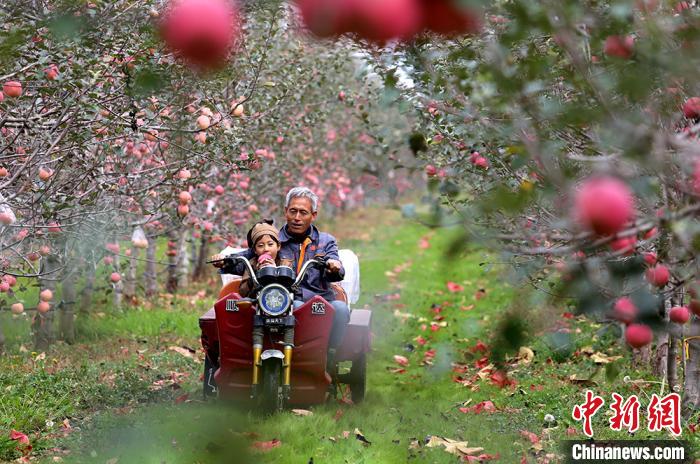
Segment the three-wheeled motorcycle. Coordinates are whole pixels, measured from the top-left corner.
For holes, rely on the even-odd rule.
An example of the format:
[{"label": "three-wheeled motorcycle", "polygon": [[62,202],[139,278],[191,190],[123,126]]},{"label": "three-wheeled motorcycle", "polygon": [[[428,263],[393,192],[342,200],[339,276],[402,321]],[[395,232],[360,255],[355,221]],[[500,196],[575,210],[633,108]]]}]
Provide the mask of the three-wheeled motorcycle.
[{"label": "three-wheeled motorcycle", "polygon": [[[266,266],[255,272],[247,258],[234,255],[223,258],[231,263],[243,262],[251,277],[252,289],[248,298],[242,298],[237,292],[241,279],[231,281],[222,288],[214,307],[200,317],[201,339],[205,354],[203,390],[205,396],[216,396],[271,413],[290,407],[302,407],[322,403],[335,396],[342,385],[348,385],[353,403],[361,402],[365,396],[367,355],[370,349],[371,310],[353,309],[342,341],[337,350],[335,362],[327,370],[327,352],[334,312],[333,306],[322,297],[316,296],[294,309],[293,296],[311,267],[325,268],[325,258],[316,257],[305,262],[297,276],[292,268],[284,266]],[[348,299],[341,287],[336,286],[336,298]],[[339,365],[350,363],[349,372],[338,373]]]}]

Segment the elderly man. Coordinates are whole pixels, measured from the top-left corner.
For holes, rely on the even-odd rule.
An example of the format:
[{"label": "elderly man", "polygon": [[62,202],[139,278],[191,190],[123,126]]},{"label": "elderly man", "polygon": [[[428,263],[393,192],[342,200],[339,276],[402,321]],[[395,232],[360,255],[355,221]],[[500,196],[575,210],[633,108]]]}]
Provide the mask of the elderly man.
[{"label": "elderly man", "polygon": [[335,310],[333,325],[329,340],[328,365],[334,366],[336,349],[342,340],[350,315],[348,305],[343,301],[335,299],[335,293],[329,283],[343,280],[345,271],[339,259],[337,243],[332,235],[319,231],[313,224],[317,217],[318,209],[318,196],[306,187],[295,187],[287,193],[285,207],[286,224],[280,229],[279,237],[281,244],[279,259],[291,263],[297,274],[305,262],[317,255],[323,255],[326,259],[326,270],[322,272],[316,268],[309,269],[300,289],[300,294],[295,295],[295,308],[300,306],[315,295],[319,295],[331,303]]}]

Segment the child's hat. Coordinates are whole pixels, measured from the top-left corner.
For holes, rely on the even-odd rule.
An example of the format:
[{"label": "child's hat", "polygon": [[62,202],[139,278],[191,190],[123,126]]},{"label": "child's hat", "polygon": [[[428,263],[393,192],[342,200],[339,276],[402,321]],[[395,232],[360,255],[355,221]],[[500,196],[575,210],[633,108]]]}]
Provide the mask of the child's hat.
[{"label": "child's hat", "polygon": [[259,239],[265,235],[269,235],[277,241],[279,242],[279,234],[278,229],[274,226],[270,224],[264,223],[259,223],[254,226],[251,232],[251,240],[253,247]]}]

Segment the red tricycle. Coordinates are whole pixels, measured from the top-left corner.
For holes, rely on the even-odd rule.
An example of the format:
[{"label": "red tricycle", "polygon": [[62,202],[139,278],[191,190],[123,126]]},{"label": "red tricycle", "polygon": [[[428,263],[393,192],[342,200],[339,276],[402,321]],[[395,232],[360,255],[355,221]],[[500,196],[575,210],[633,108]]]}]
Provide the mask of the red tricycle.
[{"label": "red tricycle", "polygon": [[[255,272],[247,259],[234,255],[223,259],[244,263],[251,277],[252,289],[248,298],[243,298],[237,293],[240,280],[234,280],[223,287],[213,308],[200,317],[201,340],[205,353],[203,388],[205,397],[212,396],[257,408],[267,413],[279,411],[289,406],[300,407],[323,403],[334,396],[342,384],[348,385],[353,403],[361,402],[365,397],[367,355],[370,349],[371,310],[353,309],[342,341],[337,350],[335,362],[327,370],[327,351],[334,313],[334,307],[320,296],[315,296],[298,308],[294,308],[293,296],[303,280],[308,269],[313,266],[326,267],[324,258],[316,258],[306,261],[297,276],[292,268],[284,266],[266,266]],[[350,372],[338,373],[340,362],[351,362]],[[335,292],[339,298],[347,297],[339,287]]]}]

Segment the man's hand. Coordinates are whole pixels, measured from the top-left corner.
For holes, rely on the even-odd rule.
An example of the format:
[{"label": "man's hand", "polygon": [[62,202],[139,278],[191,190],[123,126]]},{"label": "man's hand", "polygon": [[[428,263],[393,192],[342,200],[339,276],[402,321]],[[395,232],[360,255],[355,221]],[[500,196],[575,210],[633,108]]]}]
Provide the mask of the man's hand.
[{"label": "man's hand", "polygon": [[225,262],[222,260],[226,257],[225,256],[220,254],[216,254],[211,256],[210,261],[217,261],[212,263],[213,266],[218,268],[222,268],[223,267]]},{"label": "man's hand", "polygon": [[341,269],[342,266],[340,261],[333,259],[328,259],[326,262],[326,266],[327,270],[333,273],[338,273]]}]

